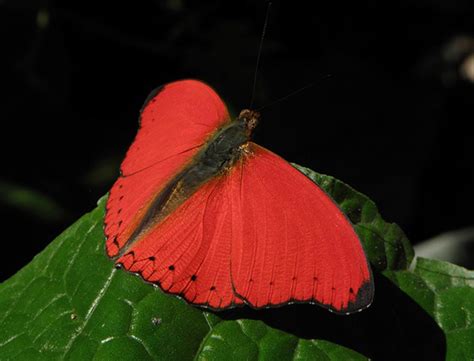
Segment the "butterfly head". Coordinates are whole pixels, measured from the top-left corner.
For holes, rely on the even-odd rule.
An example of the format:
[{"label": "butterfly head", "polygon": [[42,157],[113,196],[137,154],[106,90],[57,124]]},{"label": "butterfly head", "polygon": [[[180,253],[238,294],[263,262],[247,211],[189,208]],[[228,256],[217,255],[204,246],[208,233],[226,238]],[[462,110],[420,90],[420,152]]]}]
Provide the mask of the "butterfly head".
[{"label": "butterfly head", "polygon": [[257,125],[260,117],[260,113],[259,112],[247,109],[245,109],[240,112],[238,119],[239,120],[244,122],[248,132],[250,134]]}]

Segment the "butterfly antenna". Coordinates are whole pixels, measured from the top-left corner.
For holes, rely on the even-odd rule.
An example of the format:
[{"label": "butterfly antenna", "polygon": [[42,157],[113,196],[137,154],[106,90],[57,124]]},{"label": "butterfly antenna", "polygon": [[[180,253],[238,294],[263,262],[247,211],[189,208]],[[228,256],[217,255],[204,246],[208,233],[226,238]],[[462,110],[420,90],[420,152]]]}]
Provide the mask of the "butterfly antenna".
[{"label": "butterfly antenna", "polygon": [[261,108],[257,109],[257,112],[259,112],[265,108],[266,108],[275,104],[283,101],[301,92],[310,88],[319,82],[319,81],[332,77],[332,74],[327,74],[325,75],[319,79],[308,84],[300,88],[295,90],[284,96],[268,104],[261,107]]},{"label": "butterfly antenna", "polygon": [[249,109],[251,109],[253,105],[256,87],[257,77],[261,54],[267,26],[269,18],[270,11],[272,3],[268,2],[266,14],[265,18],[261,37],[257,56],[255,71],[254,75],[253,84]]}]

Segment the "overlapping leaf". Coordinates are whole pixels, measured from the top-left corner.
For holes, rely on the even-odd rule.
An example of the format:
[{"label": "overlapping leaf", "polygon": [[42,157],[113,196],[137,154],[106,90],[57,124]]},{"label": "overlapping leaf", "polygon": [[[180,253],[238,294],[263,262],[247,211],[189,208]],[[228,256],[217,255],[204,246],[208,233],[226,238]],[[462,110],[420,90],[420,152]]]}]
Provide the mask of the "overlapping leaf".
[{"label": "overlapping leaf", "polygon": [[445,333],[447,344],[447,360],[472,360],[474,356],[474,272],[446,262],[421,258],[417,258],[415,267],[413,272],[407,271],[394,272],[388,271],[384,274],[391,279],[405,292],[427,311],[435,320]]}]

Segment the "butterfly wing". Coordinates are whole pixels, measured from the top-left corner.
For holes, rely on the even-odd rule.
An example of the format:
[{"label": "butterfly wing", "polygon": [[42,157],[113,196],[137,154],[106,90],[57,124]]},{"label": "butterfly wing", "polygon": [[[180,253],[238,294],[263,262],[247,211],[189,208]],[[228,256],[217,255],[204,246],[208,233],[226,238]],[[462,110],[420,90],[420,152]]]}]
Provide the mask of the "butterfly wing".
[{"label": "butterfly wing", "polygon": [[218,177],[207,182],[171,214],[137,241],[130,250],[116,261],[131,272],[139,273],[145,280],[159,285],[166,292],[179,295],[192,303],[216,309],[227,308],[244,302],[233,293],[230,275],[230,268],[232,229],[226,177]]},{"label": "butterfly wing", "polygon": [[284,304],[290,302],[313,302],[340,313],[350,313],[368,306],[373,299],[373,284],[371,272],[361,243],[350,222],[330,197],[309,179],[277,155],[251,142],[248,155],[242,158],[229,175],[229,194],[232,210],[232,247],[231,270],[233,286],[237,295],[250,305],[257,308]]},{"label": "butterfly wing", "polygon": [[135,139],[128,152],[121,166],[122,175],[126,176],[151,166],[161,161],[190,150],[195,150],[189,154],[191,158],[197,151],[216,130],[230,119],[226,106],[211,87],[197,80],[184,80],[170,83],[152,92],[146,100],[141,112],[140,127]]},{"label": "butterfly wing", "polygon": [[120,176],[113,186],[110,192],[106,207],[105,224],[106,246],[107,254],[111,257],[116,257],[130,238],[137,227],[138,227],[154,197],[164,188],[169,179],[181,169],[182,165],[188,162],[193,153],[192,150],[179,154],[157,163],[152,166],[127,176]]},{"label": "butterfly wing", "polygon": [[309,179],[281,158],[258,145],[249,143],[249,151],[230,171],[208,181],[167,218],[150,230],[116,261],[127,270],[138,273],[146,280],[159,285],[167,292],[180,295],[189,302],[221,310],[244,303],[256,308],[281,305],[291,302],[314,302],[340,313],[350,313],[368,306],[373,298],[372,276],[362,246],[349,221],[329,197]]},{"label": "butterfly wing", "polygon": [[107,204],[105,227],[107,253],[126,269],[140,274],[145,280],[158,284],[167,292],[180,295],[190,302],[219,309],[245,303],[257,308],[295,302],[316,302],[336,312],[353,312],[370,304],[373,294],[372,276],[359,240],[348,220],[330,198],[311,181],[278,156],[252,143],[248,145],[248,152],[228,171],[206,182],[173,212],[149,229],[131,244],[127,243],[152,201],[176,174],[186,167],[215,131],[229,121],[229,115],[223,102],[211,88],[198,81],[186,80],[166,85],[146,102],[141,115],[141,127],[121,167],[121,175],[112,188]]},{"label": "butterfly wing", "polygon": [[215,131],[229,120],[228,111],[219,96],[207,84],[194,80],[184,80],[168,84],[153,92],[145,103],[140,115],[140,129],[121,166],[121,175],[111,189],[106,207],[105,228],[107,253],[111,257],[116,257],[125,245],[134,231],[151,201],[166,185],[173,176],[187,165]]}]

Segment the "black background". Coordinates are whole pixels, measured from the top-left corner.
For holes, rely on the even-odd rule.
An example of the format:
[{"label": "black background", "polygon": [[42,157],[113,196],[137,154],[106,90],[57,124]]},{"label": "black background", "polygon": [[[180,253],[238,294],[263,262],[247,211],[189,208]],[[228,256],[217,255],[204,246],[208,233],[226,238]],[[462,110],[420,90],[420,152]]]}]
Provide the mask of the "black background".
[{"label": "black background", "polygon": [[[138,111],[147,95],[153,88],[170,81],[190,77],[204,80],[216,88],[234,113],[249,105],[258,46],[266,11],[266,2],[198,2],[171,0],[154,2],[126,3],[5,1],[0,6],[0,29],[2,38],[1,95],[2,145],[1,208],[3,239],[11,265],[2,271],[4,278],[16,271],[74,220],[94,207],[98,198],[107,192],[118,173],[119,164],[136,131]],[[448,61],[443,58],[443,48],[457,36],[473,34],[474,12],[467,2],[407,1],[389,5],[368,1],[352,5],[335,3],[309,7],[306,2],[276,1],[272,7],[259,67],[255,106],[262,107],[311,83],[312,87],[264,109],[255,140],[289,160],[341,179],[373,199],[386,219],[399,223],[414,243],[444,231],[472,225],[473,181],[473,146],[471,133],[473,86],[458,76],[460,61]],[[12,185],[40,193],[56,204],[56,212],[35,212],[5,199]]]},{"label": "black background", "polygon": [[[77,3],[11,1],[2,3],[0,17],[2,41],[1,92],[2,146],[2,213],[3,245],[13,249],[7,255],[12,264],[2,276],[7,277],[23,265],[75,219],[95,206],[97,199],[107,192],[118,173],[119,164],[136,131],[139,110],[148,93],[158,85],[188,77],[202,79],[216,88],[234,113],[249,105],[258,46],[266,11],[266,2],[199,2],[171,1],[110,4],[84,1]],[[313,86],[285,100],[266,107],[254,140],[289,160],[341,179],[373,199],[386,219],[399,223],[414,243],[444,231],[472,225],[473,181],[473,146],[471,133],[473,86],[458,76],[460,61],[445,61],[442,49],[457,36],[473,34],[474,12],[465,2],[406,1],[393,5],[366,2],[351,6],[338,4],[310,7],[304,2],[273,2],[262,52],[256,87],[255,107],[262,107],[309,84]],[[4,198],[12,185],[41,193],[57,205],[55,214],[33,212]]]},{"label": "black background", "polygon": [[[249,105],[258,48],[267,6],[264,1],[214,2],[174,0],[138,2],[66,2],[9,0],[0,3],[1,68],[0,79],[1,158],[0,199],[2,226],[2,252],[1,279],[6,279],[24,265],[66,227],[81,215],[95,207],[97,200],[108,191],[118,174],[119,165],[136,132],[139,110],[148,93],[159,85],[182,78],[199,78],[212,85],[235,113]],[[288,160],[337,177],[374,199],[385,219],[399,223],[414,243],[446,231],[473,225],[472,208],[474,204],[472,114],[474,94],[472,83],[460,75],[460,67],[470,50],[462,50],[453,58],[446,57],[446,50],[458,36],[471,36],[474,32],[474,9],[467,0],[449,1],[420,0],[393,2],[318,2],[310,7],[307,1],[275,1],[272,6],[256,84],[255,106],[259,108],[313,83],[312,87],[264,109],[255,140]],[[12,188],[36,192],[49,199],[54,211],[34,210],[11,198]]]}]

